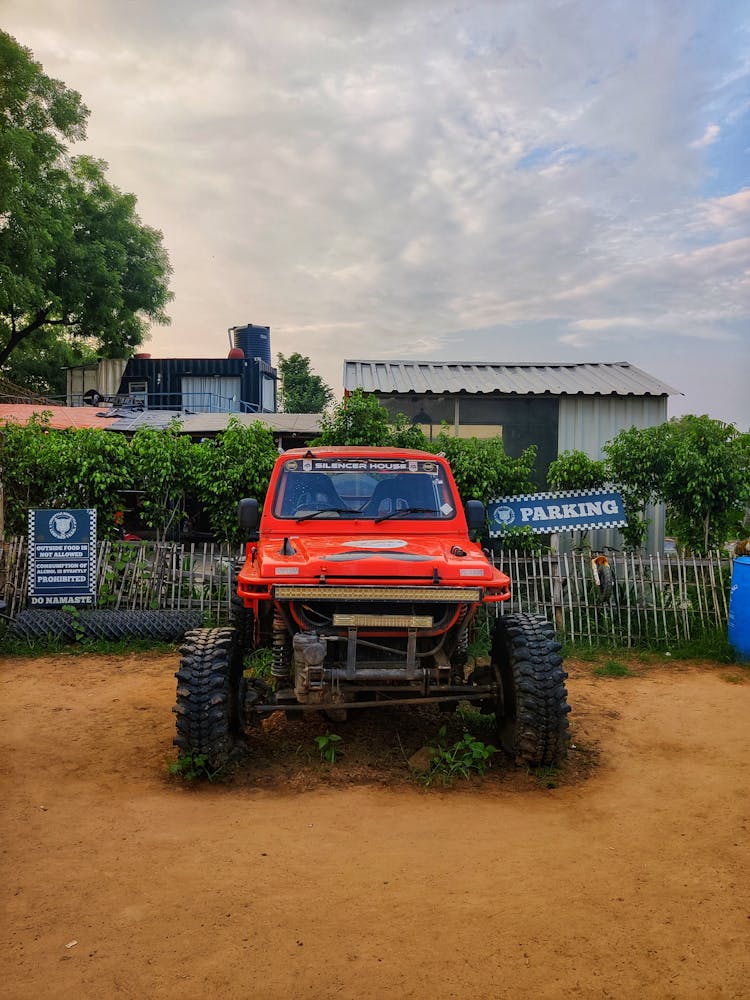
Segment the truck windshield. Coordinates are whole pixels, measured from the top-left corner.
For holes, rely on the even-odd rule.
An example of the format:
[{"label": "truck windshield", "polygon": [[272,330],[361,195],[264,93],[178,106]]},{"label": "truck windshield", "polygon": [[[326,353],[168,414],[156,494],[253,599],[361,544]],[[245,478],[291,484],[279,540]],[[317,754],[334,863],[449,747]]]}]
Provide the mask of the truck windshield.
[{"label": "truck windshield", "polygon": [[273,504],[273,514],[280,518],[306,519],[313,517],[317,520],[344,518],[364,518],[378,521],[393,517],[398,519],[443,520],[454,518],[457,505],[440,463],[430,460],[353,458],[339,459],[331,457],[290,460],[284,464],[276,488]]}]

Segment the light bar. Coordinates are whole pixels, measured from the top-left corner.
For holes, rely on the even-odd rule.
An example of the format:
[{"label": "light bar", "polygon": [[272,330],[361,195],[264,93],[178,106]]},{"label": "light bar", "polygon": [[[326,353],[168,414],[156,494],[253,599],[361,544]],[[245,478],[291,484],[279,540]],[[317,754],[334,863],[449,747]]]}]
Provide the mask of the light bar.
[{"label": "light bar", "polygon": [[348,614],[334,613],[333,622],[334,626],[373,627],[379,627],[417,629],[430,629],[433,625],[433,616],[397,615]]},{"label": "light bar", "polygon": [[272,589],[274,599],[326,600],[335,601],[345,600],[358,601],[399,600],[404,601],[450,603],[457,602],[479,602],[482,598],[481,588],[471,587],[420,587],[408,586],[372,587],[329,585],[295,585],[275,584]]}]

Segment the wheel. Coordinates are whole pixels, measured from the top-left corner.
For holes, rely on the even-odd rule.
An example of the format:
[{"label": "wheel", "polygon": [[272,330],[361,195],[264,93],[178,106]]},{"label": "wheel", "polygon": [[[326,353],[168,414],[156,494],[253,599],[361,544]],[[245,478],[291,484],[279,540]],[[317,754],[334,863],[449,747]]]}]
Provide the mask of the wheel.
[{"label": "wheel", "polygon": [[563,670],[560,643],[555,639],[552,625],[543,619],[528,613],[499,618],[493,636],[492,661],[499,688],[495,710],[501,746],[519,763],[531,767],[548,766],[560,763],[566,755],[569,739],[567,691],[564,682],[567,675]]},{"label": "wheel", "polygon": [[595,577],[598,577],[598,588],[599,596],[602,601],[608,601],[612,594],[614,578],[612,568],[607,562],[596,560],[595,571]]},{"label": "wheel", "polygon": [[234,629],[229,628],[191,630],[185,636],[179,670],[175,675],[177,679],[176,703],[172,710],[176,713],[176,736],[173,742],[182,752],[205,756],[209,769],[216,770],[226,764],[241,734],[241,708],[242,660]]}]

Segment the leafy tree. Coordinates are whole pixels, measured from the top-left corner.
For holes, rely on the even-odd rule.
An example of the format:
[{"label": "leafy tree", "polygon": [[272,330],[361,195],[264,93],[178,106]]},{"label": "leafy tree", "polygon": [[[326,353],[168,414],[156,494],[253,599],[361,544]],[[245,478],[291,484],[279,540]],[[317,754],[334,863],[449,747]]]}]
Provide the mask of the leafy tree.
[{"label": "leafy tree", "polygon": [[146,337],[147,321],[168,322],[164,309],[171,296],[167,285],[170,268],[161,233],[142,224],[135,210],[136,199],[107,183],[104,163],[87,156],[68,158],[66,143],[84,138],[88,112],[77,93],[47,76],[29,52],[4,32],[0,32],[0,369],[21,343],[41,332],[65,332],[91,342],[108,356],[125,356]]},{"label": "leafy tree", "polygon": [[646,506],[661,502],[660,488],[665,476],[668,450],[665,445],[667,423],[656,426],[640,429],[635,427],[622,431],[604,446],[605,459],[612,483],[622,496],[628,523],[622,530],[626,546],[632,549],[639,549],[643,544],[648,526]]},{"label": "leafy tree", "polygon": [[208,515],[212,529],[220,539],[238,542],[241,538],[237,521],[237,508],[239,500],[244,497],[256,497],[261,500],[265,495],[272,470],[278,454],[271,430],[259,421],[245,426],[233,416],[225,430],[213,440],[194,445],[194,460],[192,486],[196,498]]},{"label": "leafy tree", "polygon": [[584,452],[575,450],[564,452],[550,464],[547,474],[547,480],[550,487],[554,490],[594,490],[603,488],[607,484],[608,478],[606,464],[602,461],[592,459]]},{"label": "leafy tree", "polygon": [[331,401],[333,392],[320,376],[312,374],[310,367],[310,359],[296,351],[287,358],[282,354],[278,354],[278,364],[281,386],[281,398],[283,413],[322,413]]},{"label": "leafy tree", "polygon": [[639,528],[641,537],[632,540],[641,545],[646,526],[643,511],[647,503],[665,503],[671,529],[682,544],[695,552],[705,553],[712,547],[724,543],[737,529],[750,496],[750,453],[746,435],[740,434],[734,426],[703,416],[689,415],[655,427],[623,431],[604,447],[611,476],[623,495],[632,536]]},{"label": "leafy tree", "polygon": [[115,533],[115,512],[120,506],[119,491],[130,486],[128,443],[122,434],[89,428],[51,431],[48,436],[49,453],[54,451],[59,480],[56,494],[50,498],[50,506],[97,509],[97,528],[99,537],[109,537]]},{"label": "leafy tree", "polygon": [[0,462],[4,492],[5,528],[9,534],[24,534],[27,526],[27,512],[29,508],[53,508],[60,507],[93,508],[97,510],[99,537],[111,536],[115,531],[114,514],[119,505],[118,491],[129,486],[128,445],[124,435],[91,429],[50,429],[48,414],[41,417],[33,416],[24,426],[10,421],[0,431]]},{"label": "leafy tree", "polygon": [[739,434],[734,426],[703,416],[690,415],[670,422],[668,442],[670,447],[667,469],[660,492],[667,505],[669,528],[681,542],[692,551],[706,553],[711,548],[722,544],[739,532],[746,505],[750,499],[750,464],[745,435]]},{"label": "leafy tree", "polygon": [[167,429],[160,429],[141,427],[134,433],[129,449],[129,462],[133,484],[142,492],[142,516],[149,527],[155,530],[158,541],[178,535],[185,510],[185,500],[194,478],[194,446],[188,436],[180,433],[179,421],[174,421]]},{"label": "leafy tree", "polygon": [[329,413],[324,414],[321,421],[322,432],[314,443],[329,445],[349,445],[411,447],[427,450],[428,442],[421,430],[409,424],[406,417],[400,414],[393,418],[375,396],[357,388]]},{"label": "leafy tree", "polygon": [[97,354],[83,342],[69,340],[53,331],[46,329],[23,341],[10,356],[4,368],[4,375],[13,383],[41,396],[52,397],[65,397],[67,390],[67,368],[97,361]]},{"label": "leafy tree", "polygon": [[42,508],[53,505],[62,485],[60,451],[57,445],[58,432],[49,430],[49,413],[40,417],[34,416],[25,425],[9,421],[0,430],[0,473],[4,514],[4,532],[11,535],[25,534],[27,529],[27,509],[32,508]]}]

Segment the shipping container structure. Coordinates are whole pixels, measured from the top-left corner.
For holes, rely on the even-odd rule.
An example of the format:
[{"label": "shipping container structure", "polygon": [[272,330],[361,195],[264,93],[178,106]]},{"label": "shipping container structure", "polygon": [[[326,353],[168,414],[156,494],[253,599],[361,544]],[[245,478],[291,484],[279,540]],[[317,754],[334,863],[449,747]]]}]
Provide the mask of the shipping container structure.
[{"label": "shipping container structure", "polygon": [[177,359],[155,359],[147,355],[137,355],[125,362],[117,362],[120,366],[116,382],[112,377],[112,362],[102,361],[97,365],[68,369],[68,406],[106,402],[146,410],[169,410],[181,413],[276,413],[277,389],[277,370],[262,359],[241,357]]}]

